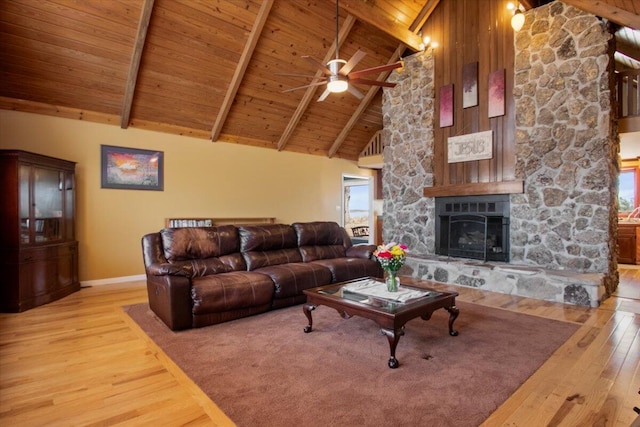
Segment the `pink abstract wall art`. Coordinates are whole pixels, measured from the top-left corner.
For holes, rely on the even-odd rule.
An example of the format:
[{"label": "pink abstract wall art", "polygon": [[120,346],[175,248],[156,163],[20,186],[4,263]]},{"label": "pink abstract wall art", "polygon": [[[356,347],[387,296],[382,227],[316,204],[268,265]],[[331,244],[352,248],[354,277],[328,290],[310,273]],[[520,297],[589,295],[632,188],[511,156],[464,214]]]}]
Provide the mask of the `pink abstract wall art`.
[{"label": "pink abstract wall art", "polygon": [[489,118],[501,116],[505,114],[505,70],[501,69],[490,73],[488,81],[488,116]]},{"label": "pink abstract wall art", "polygon": [[463,108],[473,107],[478,105],[478,62],[474,62],[463,65],[462,75],[463,89]]},{"label": "pink abstract wall art", "polygon": [[449,84],[440,88],[440,127],[446,127],[453,126],[454,114],[453,84]]}]

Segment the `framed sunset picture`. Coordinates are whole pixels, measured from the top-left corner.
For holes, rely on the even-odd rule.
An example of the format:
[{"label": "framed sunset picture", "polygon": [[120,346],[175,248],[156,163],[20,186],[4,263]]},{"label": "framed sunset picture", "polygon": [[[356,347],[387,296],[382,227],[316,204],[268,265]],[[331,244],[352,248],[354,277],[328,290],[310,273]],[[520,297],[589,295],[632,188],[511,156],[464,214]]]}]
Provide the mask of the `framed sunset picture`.
[{"label": "framed sunset picture", "polygon": [[101,145],[101,188],[163,191],[163,183],[164,153],[160,151],[147,150],[113,146],[105,145]]}]

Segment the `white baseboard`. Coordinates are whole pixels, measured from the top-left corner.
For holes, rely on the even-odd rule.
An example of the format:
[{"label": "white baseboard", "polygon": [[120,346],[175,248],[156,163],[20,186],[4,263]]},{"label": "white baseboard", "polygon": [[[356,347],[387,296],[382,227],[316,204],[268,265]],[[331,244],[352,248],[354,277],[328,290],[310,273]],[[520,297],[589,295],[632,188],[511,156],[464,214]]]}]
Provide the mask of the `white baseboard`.
[{"label": "white baseboard", "polygon": [[105,285],[110,284],[139,281],[142,280],[146,280],[146,275],[142,274],[141,275],[127,276],[106,279],[102,279],[85,281],[80,281],[81,287],[87,287]]}]

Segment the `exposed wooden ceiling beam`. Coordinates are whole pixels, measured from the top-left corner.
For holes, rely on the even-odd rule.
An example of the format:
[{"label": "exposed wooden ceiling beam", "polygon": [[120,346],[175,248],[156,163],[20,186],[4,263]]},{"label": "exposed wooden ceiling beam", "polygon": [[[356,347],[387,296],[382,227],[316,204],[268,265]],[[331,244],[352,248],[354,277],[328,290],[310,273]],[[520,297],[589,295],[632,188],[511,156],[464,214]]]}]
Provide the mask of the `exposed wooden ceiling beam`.
[{"label": "exposed wooden ceiling beam", "polygon": [[625,42],[621,40],[616,40],[616,50],[621,53],[627,56],[636,60],[636,61],[640,61],[640,48],[631,44]]},{"label": "exposed wooden ceiling beam", "polygon": [[[281,151],[287,144],[299,122],[302,116],[307,109],[316,91],[317,87],[308,87],[297,108],[280,138],[277,147],[278,151]],[[341,46],[344,42],[356,21],[353,15],[348,15],[345,21],[341,27],[338,36],[338,46]],[[326,64],[329,60],[333,59],[336,49],[336,42],[334,42],[322,61]],[[314,77],[314,81],[320,77],[323,73],[321,71],[317,71]]]},{"label": "exposed wooden ceiling beam", "polygon": [[231,107],[250,61],[272,7],[274,0],[263,0],[263,2],[257,16],[250,34],[234,73],[230,84],[227,90],[218,115],[212,129],[211,136],[212,141],[217,141],[220,135],[223,126],[230,111]]},{"label": "exposed wooden ceiling beam", "polygon": [[626,71],[631,71],[635,70],[634,68],[630,67],[629,67],[627,63],[616,60],[614,66],[615,64],[615,71],[619,73],[628,72]]},{"label": "exposed wooden ceiling beam", "polygon": [[[332,145],[327,156],[333,157],[345,140],[348,134],[358,121],[381,88],[378,86],[372,86],[367,93],[353,114]],[[388,62],[388,64],[392,64],[398,61],[406,48],[405,44],[400,44]],[[387,72],[380,73],[376,80],[383,81],[387,79],[391,71],[385,71]]]},{"label": "exposed wooden ceiling beam", "polygon": [[568,4],[597,16],[600,16],[618,24],[636,29],[640,29],[640,16],[617,7],[604,1],[584,0],[563,0],[564,3]]},{"label": "exposed wooden ceiling beam", "polygon": [[539,0],[520,0],[519,2],[521,5],[525,10],[529,10],[539,5]]},{"label": "exposed wooden ceiling beam", "polygon": [[143,5],[137,32],[134,48],[131,59],[129,69],[122,106],[121,111],[121,128],[126,129],[128,126],[139,69],[141,58],[144,48],[148,28],[154,4],[154,0],[145,0]]},{"label": "exposed wooden ceiling beam", "polygon": [[414,32],[419,29],[423,27],[430,16],[438,5],[441,0],[428,0],[423,7],[418,15],[409,29],[410,31]]},{"label": "exposed wooden ceiling beam", "polygon": [[[355,17],[359,20],[371,25],[394,38],[403,43],[415,51],[420,51],[421,38],[397,22],[390,19],[386,16],[376,11],[375,3],[371,2],[366,2],[350,0],[343,0],[339,2],[339,7]],[[335,6],[336,0],[330,0]]]}]

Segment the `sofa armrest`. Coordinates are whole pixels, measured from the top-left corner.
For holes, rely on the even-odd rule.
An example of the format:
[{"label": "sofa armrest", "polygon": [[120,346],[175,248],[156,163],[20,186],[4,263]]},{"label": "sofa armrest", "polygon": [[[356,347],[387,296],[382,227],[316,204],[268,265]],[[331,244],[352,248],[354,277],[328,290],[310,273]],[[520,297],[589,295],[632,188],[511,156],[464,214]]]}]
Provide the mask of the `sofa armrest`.
[{"label": "sofa armrest", "polygon": [[373,259],[373,253],[378,247],[374,245],[364,244],[360,244],[349,247],[346,251],[346,257],[356,258]]},{"label": "sofa armrest", "polygon": [[192,314],[191,282],[189,278],[172,275],[152,275],[147,273],[147,290],[150,308],[172,331],[191,328],[193,323]]},{"label": "sofa armrest", "polygon": [[193,276],[193,271],[188,265],[183,263],[179,264],[167,263],[155,263],[146,267],[147,274],[155,276],[162,276],[166,275],[186,277],[189,278]]}]

